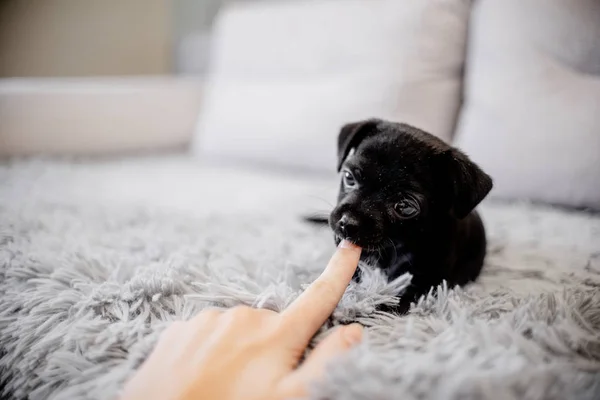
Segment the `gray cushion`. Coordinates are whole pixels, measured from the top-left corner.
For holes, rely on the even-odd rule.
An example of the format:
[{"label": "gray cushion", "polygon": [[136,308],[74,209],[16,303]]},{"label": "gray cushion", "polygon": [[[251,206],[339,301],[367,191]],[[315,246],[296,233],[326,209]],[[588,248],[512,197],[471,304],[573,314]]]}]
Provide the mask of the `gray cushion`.
[{"label": "gray cushion", "polygon": [[495,179],[492,197],[528,199],[571,206],[600,208],[600,0],[479,0],[473,10],[468,48],[465,101],[455,141]]},{"label": "gray cushion", "polygon": [[194,147],[196,154],[307,168],[331,170],[335,168],[335,146],[337,134],[344,123],[374,116],[403,121],[417,125],[447,140],[451,140],[460,104],[462,74],[470,0],[327,0],[323,1],[271,2],[231,6],[218,18],[214,38],[211,71]]}]

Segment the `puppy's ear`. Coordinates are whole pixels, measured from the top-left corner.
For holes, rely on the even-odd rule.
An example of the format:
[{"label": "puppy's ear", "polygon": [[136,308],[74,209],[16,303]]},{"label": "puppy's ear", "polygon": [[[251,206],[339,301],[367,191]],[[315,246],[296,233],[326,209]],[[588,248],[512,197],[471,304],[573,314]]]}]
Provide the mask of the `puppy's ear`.
[{"label": "puppy's ear", "polygon": [[456,217],[460,219],[465,217],[486,197],[493,187],[493,182],[491,177],[482,170],[478,165],[473,162],[463,153],[457,149],[453,148],[443,152],[441,156],[443,160],[442,164],[445,170],[444,174],[449,178],[448,182],[448,186],[450,193],[450,205]]},{"label": "puppy's ear", "polygon": [[357,122],[349,123],[342,127],[338,136],[338,150],[337,171],[339,172],[347,156],[351,149],[356,147],[363,140],[367,137],[373,135],[377,132],[376,128],[380,120],[374,118]]}]

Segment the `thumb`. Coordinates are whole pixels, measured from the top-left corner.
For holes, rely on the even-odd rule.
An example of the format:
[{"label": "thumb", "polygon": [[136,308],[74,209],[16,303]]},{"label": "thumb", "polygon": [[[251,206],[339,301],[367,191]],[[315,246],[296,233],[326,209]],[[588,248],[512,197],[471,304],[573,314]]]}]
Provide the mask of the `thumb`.
[{"label": "thumb", "polygon": [[336,329],[322,341],[317,345],[301,366],[288,376],[286,384],[287,389],[294,395],[302,395],[306,394],[308,385],[312,382],[322,377],[328,363],[337,356],[342,354],[358,343],[362,340],[362,326],[358,324],[350,324]]}]

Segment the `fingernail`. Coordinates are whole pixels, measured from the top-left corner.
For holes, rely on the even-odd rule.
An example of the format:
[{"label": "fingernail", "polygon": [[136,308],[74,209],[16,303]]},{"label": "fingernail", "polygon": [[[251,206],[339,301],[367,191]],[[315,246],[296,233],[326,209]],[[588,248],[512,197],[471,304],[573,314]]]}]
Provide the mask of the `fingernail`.
[{"label": "fingernail", "polygon": [[344,239],[339,243],[338,247],[342,248],[353,249],[360,249],[360,247],[349,241],[345,239]]},{"label": "fingernail", "polygon": [[344,327],[343,335],[344,339],[349,345],[353,345],[358,343],[362,340],[363,332],[363,328],[359,323],[354,323]]}]

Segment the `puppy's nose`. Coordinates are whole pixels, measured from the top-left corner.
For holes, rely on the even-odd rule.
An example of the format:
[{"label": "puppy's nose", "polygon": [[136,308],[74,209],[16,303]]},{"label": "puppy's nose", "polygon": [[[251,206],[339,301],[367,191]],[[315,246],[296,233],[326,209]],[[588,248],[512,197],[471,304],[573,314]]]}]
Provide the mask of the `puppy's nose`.
[{"label": "puppy's nose", "polygon": [[358,225],[356,220],[350,217],[346,214],[343,214],[337,224],[338,229],[341,234],[346,238],[355,236],[358,231]]}]

